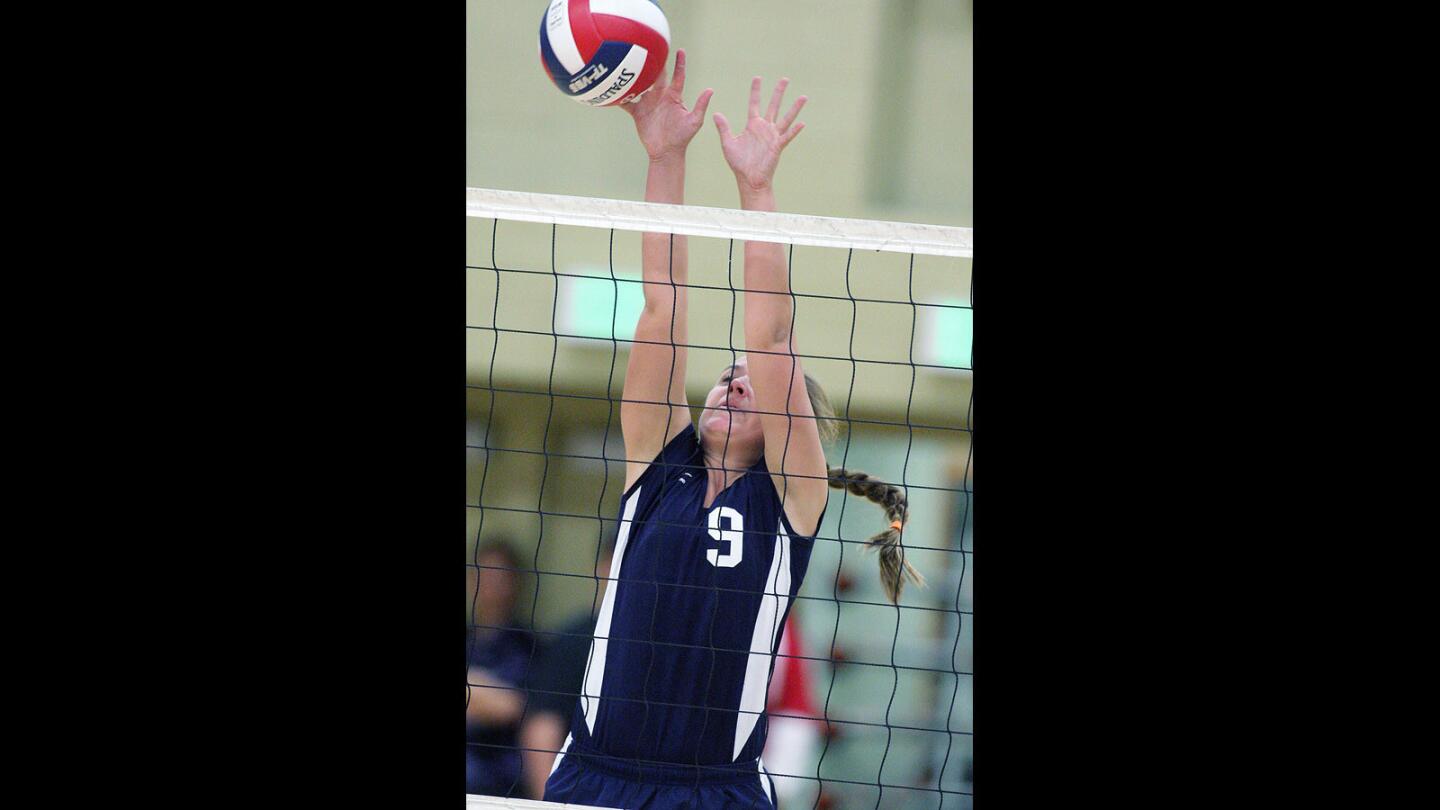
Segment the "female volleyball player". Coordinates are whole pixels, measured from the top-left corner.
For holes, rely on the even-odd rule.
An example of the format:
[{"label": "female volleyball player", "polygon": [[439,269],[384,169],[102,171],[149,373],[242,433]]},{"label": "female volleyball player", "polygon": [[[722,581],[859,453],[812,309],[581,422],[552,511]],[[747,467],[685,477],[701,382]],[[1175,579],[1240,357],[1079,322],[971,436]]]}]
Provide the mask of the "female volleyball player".
[{"label": "female volleyball player", "polygon": [[[644,299],[626,374],[621,415],[627,470],[610,578],[616,581],[605,591],[574,722],[546,786],[545,800],[620,808],[774,807],[774,788],[758,759],[767,734],[764,711],[771,664],[790,605],[800,586],[827,502],[827,484],[863,495],[885,506],[893,527],[871,540],[880,549],[886,592],[897,601],[903,576],[919,577],[902,559],[897,539],[907,511],[903,494],[860,473],[827,469],[821,435],[834,429],[826,396],[802,370],[791,328],[794,313],[781,245],[748,241],[744,249],[746,354],[719,372],[694,425],[686,398],[687,250],[685,237],[648,232],[642,236]],[[627,108],[649,157],[646,201],[682,204],[686,148],[702,124],[712,91],[704,90],[690,110],[683,105],[686,54],[679,49],[669,86],[662,81]],[[775,211],[771,182],[781,153],[805,126],[795,120],[807,99],[802,96],[780,117],[786,79],[779,81],[765,111],[760,108],[761,78],[751,84],[747,126],[733,134],[723,114],[714,116],[725,159],[734,173],[745,210]]]}]

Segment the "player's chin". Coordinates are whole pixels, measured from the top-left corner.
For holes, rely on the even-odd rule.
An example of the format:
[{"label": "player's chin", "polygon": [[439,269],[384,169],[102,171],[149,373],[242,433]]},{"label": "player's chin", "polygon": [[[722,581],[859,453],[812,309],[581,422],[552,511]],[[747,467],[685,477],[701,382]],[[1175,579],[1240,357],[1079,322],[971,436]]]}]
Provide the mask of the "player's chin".
[{"label": "player's chin", "polygon": [[724,436],[731,434],[743,424],[738,418],[740,414],[734,414],[724,411],[709,411],[702,419],[701,425],[704,432],[711,435]]}]

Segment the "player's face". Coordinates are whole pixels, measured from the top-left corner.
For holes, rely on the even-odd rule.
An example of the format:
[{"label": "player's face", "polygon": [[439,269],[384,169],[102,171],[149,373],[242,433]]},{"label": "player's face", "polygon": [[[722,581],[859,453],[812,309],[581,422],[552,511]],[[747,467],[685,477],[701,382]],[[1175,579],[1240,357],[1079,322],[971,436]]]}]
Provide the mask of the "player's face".
[{"label": "player's face", "polygon": [[727,441],[732,448],[740,449],[763,446],[763,432],[758,414],[754,413],[755,403],[745,358],[741,356],[734,365],[724,368],[707,396],[701,419],[702,434],[709,440],[723,444]]}]

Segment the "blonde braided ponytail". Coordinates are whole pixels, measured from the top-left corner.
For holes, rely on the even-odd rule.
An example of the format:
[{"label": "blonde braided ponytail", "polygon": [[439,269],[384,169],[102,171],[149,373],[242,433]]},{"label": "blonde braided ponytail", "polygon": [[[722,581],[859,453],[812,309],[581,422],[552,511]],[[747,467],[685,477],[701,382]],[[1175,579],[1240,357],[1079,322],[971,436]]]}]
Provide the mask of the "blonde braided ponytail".
[{"label": "blonde braided ponytail", "polygon": [[878,552],[881,582],[887,597],[897,605],[906,577],[922,588],[925,584],[923,576],[904,558],[901,542],[901,529],[908,518],[908,504],[904,493],[898,488],[870,477],[867,473],[838,467],[827,470],[829,487],[846,490],[882,506],[892,526],[868,539],[870,549]]}]

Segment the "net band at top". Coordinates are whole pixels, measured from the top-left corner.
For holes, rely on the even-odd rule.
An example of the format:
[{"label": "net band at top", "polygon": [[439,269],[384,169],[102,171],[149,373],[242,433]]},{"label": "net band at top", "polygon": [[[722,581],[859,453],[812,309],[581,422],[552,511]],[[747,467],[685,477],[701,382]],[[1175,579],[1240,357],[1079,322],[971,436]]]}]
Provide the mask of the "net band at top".
[{"label": "net band at top", "polygon": [[972,228],[816,216],[568,196],[467,187],[467,216],[578,226],[814,246],[973,258]]},{"label": "net band at top", "polygon": [[549,802],[467,794],[466,799],[466,810],[613,810],[610,808],[601,808],[584,805]]}]

